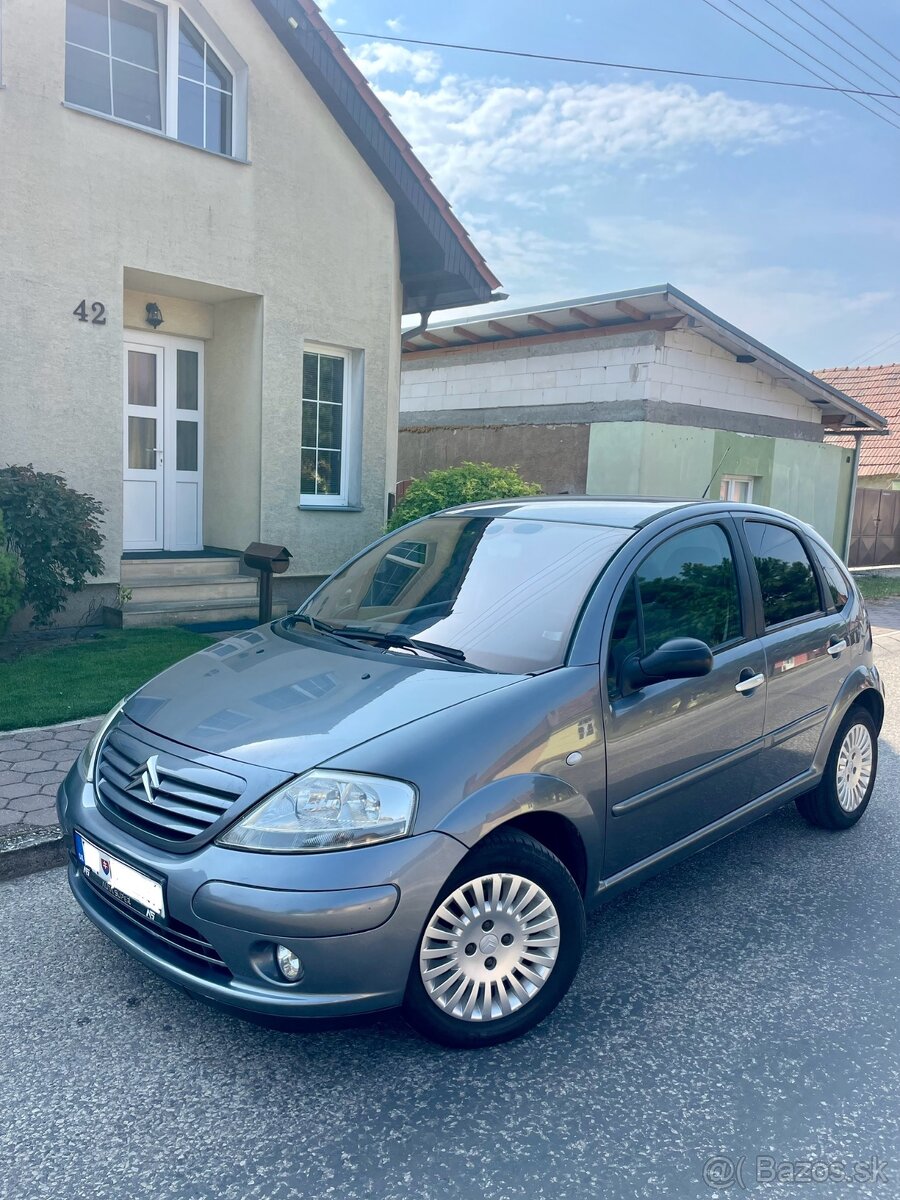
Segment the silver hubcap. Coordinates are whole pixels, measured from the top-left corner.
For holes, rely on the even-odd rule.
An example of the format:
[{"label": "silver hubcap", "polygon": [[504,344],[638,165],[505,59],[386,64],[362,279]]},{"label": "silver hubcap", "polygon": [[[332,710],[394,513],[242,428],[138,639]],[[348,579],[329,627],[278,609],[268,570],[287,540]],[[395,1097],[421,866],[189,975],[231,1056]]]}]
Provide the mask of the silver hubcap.
[{"label": "silver hubcap", "polygon": [[847,732],[841,745],[837,761],[837,796],[842,809],[847,812],[853,812],[864,800],[871,780],[873,760],[873,746],[868,728],[862,724],[854,724]]},{"label": "silver hubcap", "polygon": [[482,1022],[510,1016],[533,998],[547,982],[557,957],[560,941],[560,927],[557,912],[550,898],[538,885],[516,874],[500,873],[476,878],[457,889],[440,904],[423,934],[419,958],[420,974],[430,999],[443,1011],[461,1020]]}]

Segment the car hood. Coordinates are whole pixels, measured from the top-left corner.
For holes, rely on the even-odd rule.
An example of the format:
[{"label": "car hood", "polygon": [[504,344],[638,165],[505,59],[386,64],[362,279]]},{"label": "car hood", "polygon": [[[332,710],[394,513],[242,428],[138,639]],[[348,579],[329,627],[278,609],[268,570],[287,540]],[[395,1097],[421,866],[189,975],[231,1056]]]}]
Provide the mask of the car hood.
[{"label": "car hood", "polygon": [[286,637],[275,632],[275,627],[262,627],[214,644],[161,673],[128,699],[124,712],[132,721],[164,737],[208,753],[299,774],[347,750],[415,720],[517,682],[524,676],[493,674],[414,664],[428,661],[389,651],[356,651],[315,634]]}]

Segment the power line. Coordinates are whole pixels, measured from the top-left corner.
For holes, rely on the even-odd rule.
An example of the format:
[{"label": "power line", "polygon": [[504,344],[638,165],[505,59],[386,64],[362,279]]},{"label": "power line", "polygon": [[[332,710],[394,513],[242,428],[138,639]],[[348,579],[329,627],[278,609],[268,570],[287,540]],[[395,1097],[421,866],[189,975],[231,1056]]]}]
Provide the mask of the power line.
[{"label": "power line", "polygon": [[[868,78],[880,86],[884,86],[883,81],[875,76],[864,67],[850,59],[846,54],[801,21],[787,12],[772,0],[764,0],[767,4],[782,16],[812,37],[829,51],[856,70],[860,71]],[[896,110],[881,100],[876,100],[877,103],[895,116],[900,115]]]},{"label": "power line", "polygon": [[900,64],[900,57],[886,46],[864,30],[850,18],[827,0],[821,0],[822,3],[837,15],[854,28],[870,41],[888,54]]},{"label": "power line", "polygon": [[852,366],[869,357],[879,351],[887,348],[900,340],[900,331],[884,340],[850,361],[847,365]]},{"label": "power line", "polygon": [[[806,64],[795,58],[788,52],[751,27],[745,24],[732,14],[721,8],[711,0],[703,0],[703,2],[777,52],[820,80],[830,84],[830,80]],[[746,15],[768,29],[801,53],[814,60],[840,78],[845,78],[780,32],[757,17],[734,0],[729,0],[733,5]],[[862,91],[854,87],[853,93],[845,89],[836,89],[844,92],[852,101],[884,122],[898,129],[900,125],[871,108],[858,98]]]},{"label": "power line", "polygon": [[[819,24],[841,40],[845,44],[878,68],[883,73],[900,83],[900,77],[893,72],[843,35],[831,25],[823,20],[797,0],[789,0],[795,7],[799,8]],[[876,80],[880,86],[886,86],[882,80]]]},{"label": "power line", "polygon": [[[900,94],[890,91],[878,92],[852,87],[840,87],[819,76],[825,82],[818,84],[725,74],[598,60],[482,46],[394,36],[340,29],[340,37],[356,37],[375,42],[392,42],[433,48],[464,51],[535,60],[687,77],[837,93],[851,97],[860,96],[900,100]],[[805,70],[811,70],[797,60],[793,60]]]}]

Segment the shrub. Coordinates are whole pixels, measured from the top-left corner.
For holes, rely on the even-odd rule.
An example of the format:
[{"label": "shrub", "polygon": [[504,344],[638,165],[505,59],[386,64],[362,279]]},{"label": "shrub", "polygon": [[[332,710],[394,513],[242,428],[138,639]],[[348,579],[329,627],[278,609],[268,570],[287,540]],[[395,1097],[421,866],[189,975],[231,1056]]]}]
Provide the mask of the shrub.
[{"label": "shrub", "polygon": [[529,483],[522,478],[516,468],[504,468],[485,463],[464,462],[459,466],[441,470],[434,470],[411,483],[402,500],[395,509],[387,528],[392,531],[412,520],[461,503],[493,499],[506,499],[541,494],[541,485]]},{"label": "shrub", "polygon": [[104,542],[97,522],[104,509],[95,498],[70,489],[61,475],[38,472],[30,465],[0,467],[0,510],[4,512],[6,549],[15,551],[20,561],[23,579],[22,602],[33,606],[32,626],[48,626],[53,616],[64,607],[68,593],[83,590],[88,576],[98,576],[104,568],[99,552]]},{"label": "shrub", "polygon": [[16,556],[5,549],[6,541],[2,511],[0,513],[0,636],[4,633],[11,618],[22,605],[22,585]]}]

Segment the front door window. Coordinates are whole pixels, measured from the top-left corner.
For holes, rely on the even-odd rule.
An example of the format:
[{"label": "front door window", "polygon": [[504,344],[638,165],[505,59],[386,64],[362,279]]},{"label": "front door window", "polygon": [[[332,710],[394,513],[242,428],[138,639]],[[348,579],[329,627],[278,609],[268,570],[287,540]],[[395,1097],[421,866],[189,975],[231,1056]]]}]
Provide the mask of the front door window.
[{"label": "front door window", "polygon": [[125,391],[124,550],[194,550],[202,548],[202,343],[153,335],[136,335],[125,346]]}]

